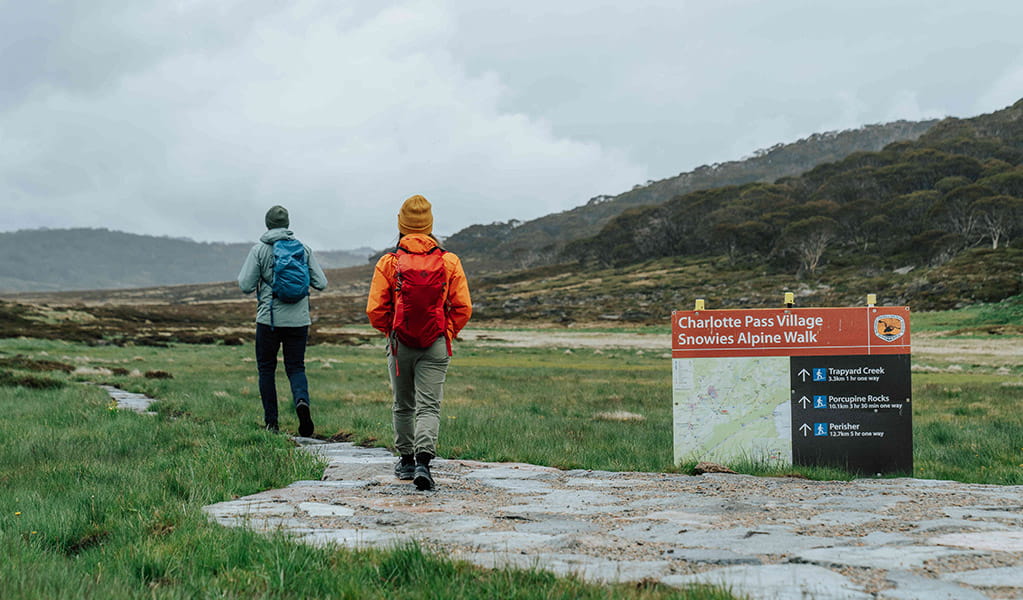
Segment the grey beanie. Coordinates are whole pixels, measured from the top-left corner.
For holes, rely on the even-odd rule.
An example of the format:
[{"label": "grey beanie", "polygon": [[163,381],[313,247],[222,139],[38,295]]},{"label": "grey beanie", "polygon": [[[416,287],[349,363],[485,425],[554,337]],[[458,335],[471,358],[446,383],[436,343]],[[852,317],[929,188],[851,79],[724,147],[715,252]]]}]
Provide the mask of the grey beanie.
[{"label": "grey beanie", "polygon": [[288,210],[279,205],[275,205],[268,210],[265,217],[265,222],[267,229],[286,228],[290,225]]}]

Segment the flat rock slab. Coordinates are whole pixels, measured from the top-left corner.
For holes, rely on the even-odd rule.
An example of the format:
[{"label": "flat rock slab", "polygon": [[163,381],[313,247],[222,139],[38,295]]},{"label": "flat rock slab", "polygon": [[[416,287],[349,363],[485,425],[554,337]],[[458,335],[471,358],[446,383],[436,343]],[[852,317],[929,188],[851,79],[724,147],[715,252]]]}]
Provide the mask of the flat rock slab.
[{"label": "flat rock slab", "polygon": [[354,548],[389,547],[414,541],[448,556],[488,568],[508,566],[545,569],[558,574],[574,574],[594,582],[660,581],[668,585],[720,584],[754,599],[964,598],[1023,597],[1022,486],[995,486],[912,479],[861,480],[844,482],[713,474],[698,476],[551,469],[532,465],[436,459],[432,466],[437,490],[423,493],[392,475],[395,459],[385,450],[299,439],[305,449],[326,461],[324,481],[306,481],[204,508],[211,519],[225,525],[291,533],[309,544]]},{"label": "flat rock slab", "polygon": [[883,591],[878,598],[885,600],[988,600],[989,596],[979,591],[964,586],[960,584],[926,578],[907,572],[893,571],[888,574],[888,579],[895,587]]},{"label": "flat rock slab", "polygon": [[717,585],[728,588],[733,594],[776,600],[802,600],[809,598],[816,600],[873,600],[874,596],[865,592],[847,578],[833,571],[812,565],[777,564],[761,566],[734,566],[693,575],[665,577],[662,581],[677,586],[699,584]]},{"label": "flat rock slab", "polygon": [[966,551],[936,546],[901,545],[888,547],[877,547],[845,545],[809,550],[798,553],[798,558],[804,562],[826,566],[850,566],[874,569],[908,569],[921,567],[927,562],[943,558],[972,554]]},{"label": "flat rock slab", "polygon": [[1010,531],[952,534],[932,538],[933,543],[951,546],[955,546],[973,549],[1017,553],[1023,553],[1023,531]]},{"label": "flat rock slab", "polygon": [[156,413],[148,409],[155,400],[143,394],[129,392],[113,386],[105,385],[99,386],[104,389],[115,403],[118,409],[130,410],[145,415],[155,415]]},{"label": "flat rock slab", "polygon": [[1009,567],[982,569],[964,572],[950,573],[943,575],[943,579],[954,581],[982,588],[1018,588],[1023,586],[1023,568],[1018,567]]}]

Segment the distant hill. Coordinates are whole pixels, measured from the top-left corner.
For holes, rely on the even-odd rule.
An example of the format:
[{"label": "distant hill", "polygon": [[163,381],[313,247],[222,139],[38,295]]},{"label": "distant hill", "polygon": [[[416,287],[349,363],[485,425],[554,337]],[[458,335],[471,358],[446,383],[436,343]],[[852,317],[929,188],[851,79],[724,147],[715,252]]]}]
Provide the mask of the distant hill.
[{"label": "distant hill", "polygon": [[[0,233],[0,256],[5,257],[0,267],[0,292],[51,291],[129,288],[228,281],[234,279],[252,244],[244,243],[208,243],[176,238],[146,236],[102,229],[39,229]],[[372,250],[368,248],[346,251],[315,251],[316,258],[325,269],[365,264]]]},{"label": "distant hill", "polygon": [[560,261],[559,253],[569,242],[595,235],[612,219],[629,209],[641,206],[662,204],[674,197],[695,191],[756,182],[773,182],[782,177],[797,175],[822,164],[836,161],[858,152],[880,150],[893,142],[914,140],[936,124],[937,120],[915,122],[901,121],[884,124],[869,125],[853,130],[815,134],[792,143],[776,145],[756,152],[750,158],[703,166],[676,176],[635,186],[632,190],[613,196],[597,196],[585,205],[525,222],[515,221],[470,226],[446,238],[444,247],[459,254],[468,267],[479,273],[492,272],[550,264]]},{"label": "distant hill", "polygon": [[[1023,292],[1023,283],[1017,263],[1023,237],[1023,99],[1007,109],[967,119],[946,118],[916,140],[893,143],[876,152],[859,152],[773,183],[753,183],[694,192],[678,196],[661,205],[631,209],[610,220],[596,236],[572,242],[559,257],[564,262],[581,260],[599,266],[622,266],[665,258],[717,258],[719,271],[754,267],[763,273],[783,273],[811,278],[828,277],[824,271],[851,269],[883,279],[886,273],[941,266],[962,257],[981,256],[974,251],[985,247],[994,253],[987,263],[993,271],[975,270],[975,288],[967,294],[982,301],[992,301]],[[919,283],[924,286],[941,286],[938,280]],[[964,272],[971,268],[960,260]]]}]

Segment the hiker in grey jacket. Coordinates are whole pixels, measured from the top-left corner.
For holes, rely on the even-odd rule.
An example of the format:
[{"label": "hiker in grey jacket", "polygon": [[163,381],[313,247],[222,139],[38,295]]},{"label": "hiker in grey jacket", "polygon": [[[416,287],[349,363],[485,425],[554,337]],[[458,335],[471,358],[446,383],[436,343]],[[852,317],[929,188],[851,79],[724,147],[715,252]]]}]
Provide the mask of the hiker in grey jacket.
[{"label": "hiker in grey jacket", "polygon": [[[304,363],[304,356],[311,322],[308,295],[293,303],[286,303],[274,297],[272,286],[274,275],[274,241],[296,239],[289,228],[289,213],[283,206],[274,206],[266,213],[265,222],[267,230],[250,251],[238,275],[238,284],[245,294],[257,292],[257,307],[255,349],[259,379],[259,389],[264,411],[265,428],[273,432],[279,431],[277,397],[275,379],[278,350],[282,347],[286,374],[289,379],[295,408],[299,421],[299,435],[307,437],[314,433],[314,425],[310,415],[310,401]],[[322,291],[327,285],[326,277],[309,247],[303,244],[308,267],[310,287]]]}]

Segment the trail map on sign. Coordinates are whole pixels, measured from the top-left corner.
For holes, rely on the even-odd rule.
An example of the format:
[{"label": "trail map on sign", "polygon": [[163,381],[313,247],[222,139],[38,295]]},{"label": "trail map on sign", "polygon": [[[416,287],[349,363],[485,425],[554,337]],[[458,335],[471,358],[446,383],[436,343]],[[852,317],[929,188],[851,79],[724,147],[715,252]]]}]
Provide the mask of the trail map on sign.
[{"label": "trail map on sign", "polygon": [[749,459],[791,462],[791,413],[789,403],[789,362],[787,357],[762,357],[758,358],[727,358],[677,359],[673,361],[674,380],[675,394],[674,419],[676,446],[689,449],[694,459],[717,461],[735,460],[735,447],[745,448]]},{"label": "trail map on sign", "polygon": [[831,466],[870,475],[912,473],[912,424],[909,307],[871,307],[831,308],[673,311],[672,316],[674,463],[708,460],[727,464],[744,461],[813,466]]}]

